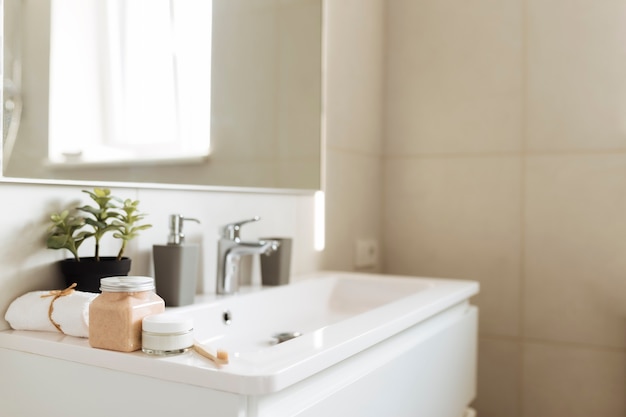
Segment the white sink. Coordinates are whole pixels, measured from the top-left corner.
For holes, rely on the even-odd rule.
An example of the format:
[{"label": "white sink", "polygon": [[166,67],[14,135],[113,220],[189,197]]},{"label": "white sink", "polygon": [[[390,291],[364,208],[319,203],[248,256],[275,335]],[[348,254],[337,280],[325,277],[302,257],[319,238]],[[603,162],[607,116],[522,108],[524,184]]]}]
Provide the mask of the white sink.
[{"label": "white sink", "polygon": [[[299,352],[312,349],[322,350],[338,342],[343,343],[359,335],[358,324],[367,322],[369,327],[379,318],[381,325],[405,310],[399,305],[394,307],[389,304],[434,288],[436,283],[423,280],[414,280],[368,276],[355,277],[347,274],[332,274],[286,286],[269,289],[259,292],[225,297],[213,302],[170,310],[190,316],[194,319],[196,338],[205,343],[228,350],[234,357],[249,359],[252,364],[255,358],[280,350],[281,356],[288,352]],[[273,335],[285,332],[300,332],[303,336],[279,348]],[[383,306],[387,306],[387,311],[371,312]]]},{"label": "white sink", "polygon": [[[265,396],[283,390],[359,355],[374,369],[377,362],[390,361],[393,354],[400,358],[409,346],[434,333],[442,323],[453,323],[457,318],[470,315],[469,297],[478,293],[479,287],[476,282],[439,279],[415,278],[349,273],[325,272],[312,275],[291,285],[263,289],[230,296],[199,296],[196,304],[186,307],[168,308],[167,312],[191,316],[194,321],[194,332],[197,339],[208,347],[226,349],[231,362],[221,368],[192,351],[170,357],[153,357],[138,351],[130,354],[90,348],[86,340],[49,333],[14,331],[0,332],[0,347],[113,370],[245,396]],[[302,332],[300,337],[278,344],[272,336],[278,332]],[[475,338],[475,317],[462,333],[472,345]],[[470,375],[464,392],[469,397],[473,388]],[[469,350],[467,368],[472,372],[472,355]],[[381,356],[376,350],[386,352]]]}]

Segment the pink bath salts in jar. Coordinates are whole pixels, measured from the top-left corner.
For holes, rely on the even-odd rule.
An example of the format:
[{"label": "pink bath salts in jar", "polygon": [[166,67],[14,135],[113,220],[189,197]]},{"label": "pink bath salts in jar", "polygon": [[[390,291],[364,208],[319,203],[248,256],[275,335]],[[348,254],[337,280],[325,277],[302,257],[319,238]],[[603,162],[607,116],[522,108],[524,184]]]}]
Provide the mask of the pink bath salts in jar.
[{"label": "pink bath salts in jar", "polygon": [[132,352],[142,348],[142,321],[144,317],[165,312],[165,301],[154,292],[155,286],[153,278],[140,276],[121,276],[115,277],[102,278],[100,289],[102,293],[91,302],[89,309],[89,342],[92,347],[125,352]]}]

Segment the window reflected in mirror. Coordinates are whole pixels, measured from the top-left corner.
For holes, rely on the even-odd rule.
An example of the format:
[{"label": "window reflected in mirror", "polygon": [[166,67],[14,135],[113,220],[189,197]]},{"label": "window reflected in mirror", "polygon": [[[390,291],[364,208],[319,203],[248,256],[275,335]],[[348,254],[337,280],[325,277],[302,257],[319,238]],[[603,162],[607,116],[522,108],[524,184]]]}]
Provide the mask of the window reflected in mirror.
[{"label": "window reflected in mirror", "polygon": [[210,142],[212,2],[204,0],[54,0],[51,4],[50,54],[49,163],[65,165],[101,164],[202,158],[208,155]]}]

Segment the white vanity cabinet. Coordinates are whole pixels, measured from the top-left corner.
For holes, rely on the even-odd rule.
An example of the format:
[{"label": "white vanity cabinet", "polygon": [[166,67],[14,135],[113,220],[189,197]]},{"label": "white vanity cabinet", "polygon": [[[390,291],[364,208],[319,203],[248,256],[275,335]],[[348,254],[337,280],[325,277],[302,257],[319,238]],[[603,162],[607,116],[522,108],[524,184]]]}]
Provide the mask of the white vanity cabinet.
[{"label": "white vanity cabinet", "polygon": [[[314,417],[378,417],[385,416],[462,417],[476,390],[477,308],[469,304],[468,297],[478,292],[477,284],[454,281],[443,304],[436,301],[424,302],[422,318],[410,325],[404,325],[415,317],[413,303],[420,300],[404,296],[397,302],[391,302],[324,327],[321,333],[312,332],[309,341],[305,336],[254,352],[233,352],[230,364],[219,368],[193,352],[169,357],[152,357],[139,352],[128,354],[90,348],[86,340],[51,333],[18,331],[0,331],[0,414],[8,416],[91,417],[129,416],[170,417],[174,416],[267,417],[307,416]],[[387,304],[393,308],[394,321],[384,317]],[[179,311],[209,313],[202,306]],[[337,297],[341,289],[335,286],[330,293]],[[378,319],[385,321],[383,334]],[[241,296],[247,306],[255,304]],[[338,335],[347,333],[343,340],[335,339]],[[304,290],[310,294],[315,292],[305,286]]]}]

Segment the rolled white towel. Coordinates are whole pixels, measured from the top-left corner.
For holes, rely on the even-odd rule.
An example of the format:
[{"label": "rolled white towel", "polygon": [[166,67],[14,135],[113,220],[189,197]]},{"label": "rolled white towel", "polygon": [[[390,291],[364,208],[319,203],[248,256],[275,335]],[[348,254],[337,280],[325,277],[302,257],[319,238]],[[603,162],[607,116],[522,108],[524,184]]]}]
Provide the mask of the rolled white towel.
[{"label": "rolled white towel", "polygon": [[[61,332],[67,335],[82,337],[88,337],[89,331],[88,327],[89,319],[89,304],[98,294],[67,289],[60,291],[36,291],[27,293],[14,300],[10,305],[5,315],[5,319],[14,330],[29,330]],[[58,325],[59,329],[55,327],[54,322]],[[52,312],[49,311],[52,302]]]}]

